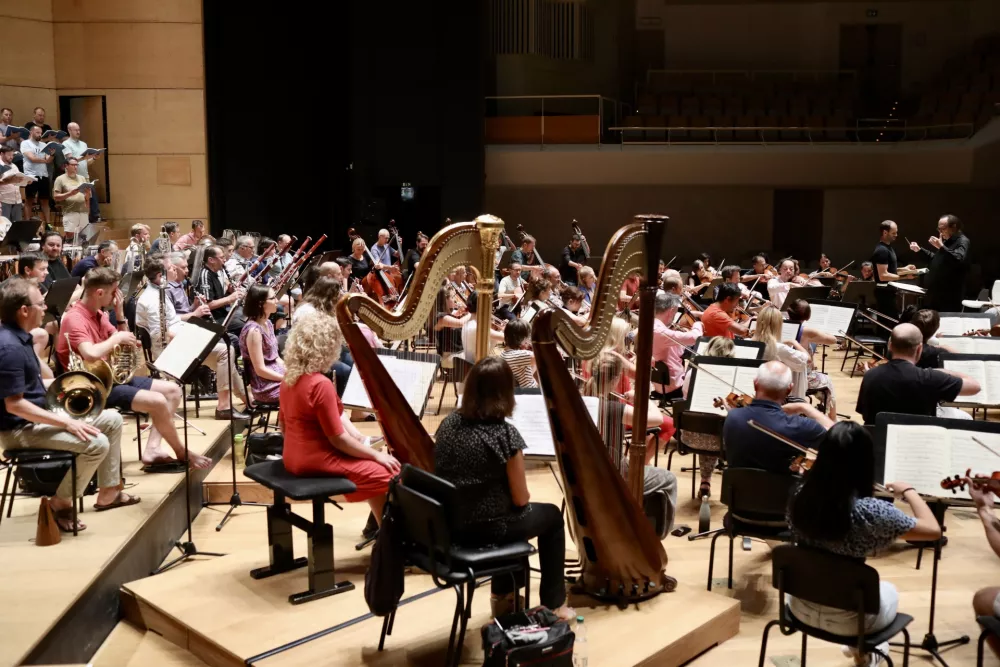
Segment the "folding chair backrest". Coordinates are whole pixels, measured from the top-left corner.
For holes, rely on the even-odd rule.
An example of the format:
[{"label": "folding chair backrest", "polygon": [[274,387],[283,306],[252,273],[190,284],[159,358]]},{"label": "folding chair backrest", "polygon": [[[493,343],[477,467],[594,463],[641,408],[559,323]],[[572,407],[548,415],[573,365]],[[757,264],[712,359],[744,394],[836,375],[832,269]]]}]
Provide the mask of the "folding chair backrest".
[{"label": "folding chair backrest", "polygon": [[670,382],[670,374],[669,369],[665,363],[661,360],[656,362],[651,372],[650,381],[651,386],[668,385]]},{"label": "folding chair backrest", "polygon": [[686,432],[700,433],[717,436],[721,441],[725,417],[721,415],[690,411],[690,398],[672,403],[674,425],[678,432],[682,429]]},{"label": "folding chair backrest", "polygon": [[456,381],[464,383],[465,378],[473,366],[474,365],[462,357],[455,357],[453,360],[453,370]]},{"label": "folding chair backrest", "polygon": [[723,473],[721,501],[728,506],[730,512],[735,515],[744,515],[748,513],[772,515],[779,518],[784,518],[792,488],[797,482],[797,478],[790,474],[779,474],[757,469],[745,468],[727,468]]},{"label": "folding chair backrest", "polygon": [[151,363],[153,362],[152,353],[152,343],[150,333],[143,327],[139,327],[137,326],[135,330],[136,331],[136,335],[140,342],[147,362]]},{"label": "folding chair backrest", "polygon": [[857,559],[820,550],[786,544],[775,547],[771,552],[773,585],[784,593],[813,603],[856,612],[862,608],[868,614],[878,613],[880,605],[879,576],[876,570]]},{"label": "folding chair backrest", "polygon": [[403,484],[398,484],[395,488],[395,502],[402,515],[402,523],[405,527],[407,538],[427,553],[434,555],[435,559],[449,567],[450,563],[449,552],[451,544],[450,528],[444,505],[435,499]]}]

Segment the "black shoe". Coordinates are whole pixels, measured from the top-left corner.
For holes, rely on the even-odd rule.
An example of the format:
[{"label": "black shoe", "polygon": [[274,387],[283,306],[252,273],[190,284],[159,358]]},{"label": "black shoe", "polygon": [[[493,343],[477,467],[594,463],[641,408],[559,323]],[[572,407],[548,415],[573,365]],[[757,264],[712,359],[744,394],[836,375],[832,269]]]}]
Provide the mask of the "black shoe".
[{"label": "black shoe", "polygon": [[235,409],[231,408],[225,410],[215,409],[215,420],[229,420],[230,418],[240,420],[240,419],[245,420],[250,419],[250,415]]},{"label": "black shoe", "polygon": [[374,538],[377,534],[379,527],[373,513],[370,513],[365,527],[362,532],[362,537],[366,540]]}]

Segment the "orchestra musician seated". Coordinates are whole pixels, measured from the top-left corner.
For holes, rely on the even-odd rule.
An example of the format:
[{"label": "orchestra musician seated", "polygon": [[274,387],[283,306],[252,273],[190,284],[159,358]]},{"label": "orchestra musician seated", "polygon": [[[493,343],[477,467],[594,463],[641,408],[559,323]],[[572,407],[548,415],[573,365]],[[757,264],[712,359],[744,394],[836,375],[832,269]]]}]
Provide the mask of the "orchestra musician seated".
[{"label": "orchestra musician seated", "polygon": [[[703,334],[702,323],[697,321],[690,329],[672,329],[674,319],[681,302],[680,297],[673,291],[656,293],[654,304],[652,362],[662,361],[669,370],[670,382],[665,385],[661,384],[652,386],[654,390],[662,394],[665,400],[673,400],[683,397],[682,386],[685,372],[684,359],[685,347],[691,348]],[[667,282],[674,281],[679,289],[680,283],[678,278],[669,278]]]},{"label": "orchestra musician seated", "polygon": [[548,280],[550,287],[549,297],[546,301],[550,306],[558,308],[564,307],[560,294],[564,286],[562,282],[560,274],[557,268],[551,265],[547,265],[546,269],[543,275]]},{"label": "orchestra musician seated", "polygon": [[[904,482],[890,482],[886,487],[910,506],[913,516],[904,513],[893,504],[873,497],[875,478],[875,459],[872,439],[862,425],[846,420],[837,424],[828,431],[820,444],[815,461],[791,496],[787,515],[790,528],[799,545],[861,560],[892,545],[898,539],[921,542],[940,539],[941,529],[931,510],[912,486]],[[859,654],[855,647],[859,621],[857,613],[822,605],[788,596],[788,607],[797,619],[806,625],[844,637],[845,653],[849,653],[858,667],[865,667],[885,664],[877,653]],[[899,598],[897,588],[891,583],[881,579],[879,594],[880,606],[877,614],[865,614],[864,625],[866,633],[873,633],[888,626],[896,617]],[[880,644],[876,650],[888,656],[888,644]]]},{"label": "orchestra musician seated", "polygon": [[723,433],[728,465],[734,468],[756,468],[779,474],[791,474],[790,463],[799,454],[796,450],[749,425],[751,420],[805,447],[816,449],[826,432],[834,424],[828,417],[806,402],[785,403],[793,386],[792,372],[783,362],[775,360],[760,365],[754,380],[755,396],[750,405],[730,410],[726,416]]},{"label": "orchestra musician seated", "polygon": [[247,292],[243,308],[246,322],[239,336],[240,351],[245,364],[249,364],[250,389],[255,400],[271,403],[278,401],[280,384],[285,374],[285,366],[278,352],[278,344],[270,316],[276,312],[278,304],[273,290],[269,287],[261,285],[254,285]]},{"label": "orchestra musician seated", "polygon": [[[636,367],[634,362],[626,351],[625,343],[630,331],[629,323],[618,317],[612,319],[609,332],[604,344],[602,352],[607,352],[620,358],[623,366],[623,372],[618,376],[617,385],[608,389],[628,400],[632,399],[634,392],[631,381],[635,378]],[[585,380],[590,379],[594,361],[584,361],[581,367],[581,375]]]},{"label": "orchestra musician seated", "polygon": [[552,307],[550,300],[552,295],[552,284],[546,277],[534,277],[527,281],[524,297],[524,302],[532,306],[537,310],[543,310]]},{"label": "orchestra musician seated", "polygon": [[[733,319],[733,315],[739,306],[741,298],[740,284],[734,282],[725,282],[719,286],[715,302],[703,311],[701,318],[705,336],[721,336],[727,338],[733,338],[735,334],[744,337],[749,336],[749,329],[747,325],[740,324]],[[732,275],[738,278],[738,268]]]},{"label": "orchestra musician seated", "polygon": [[464,325],[472,316],[467,313],[457,317],[455,313],[460,309],[454,297],[454,290],[450,287],[443,287],[439,290],[436,304],[434,329],[436,352],[443,357],[461,354],[463,350],[462,346],[461,331]]},{"label": "orchestra musician seated", "polygon": [[795,282],[796,276],[796,265],[793,259],[785,259],[778,265],[778,276],[772,278],[768,280],[767,287],[769,298],[774,307],[780,309],[787,297],[788,293],[792,288],[800,285]]},{"label": "orchestra musician seated", "polygon": [[[464,323],[461,330],[461,338],[463,357],[468,363],[475,363],[477,331],[478,292],[474,290],[469,295],[466,307],[469,317]],[[504,332],[491,327],[489,337],[491,346],[504,342]]]},{"label": "orchestra musician seated", "polygon": [[[618,355],[603,350],[592,363],[592,373],[585,383],[582,392],[585,396],[594,396],[602,399],[597,426],[610,451],[621,453],[621,471],[624,478],[628,480],[629,458],[622,447],[624,435],[632,429],[634,414],[634,397],[623,397],[615,392],[624,371],[623,359]],[[655,434],[645,435],[646,442],[643,491],[644,495],[659,492],[667,494],[667,502],[665,522],[667,531],[671,531],[676,513],[678,488],[676,477],[671,471],[652,465],[656,450],[657,438]],[[675,430],[672,419],[660,411],[654,401],[648,400],[646,429],[661,428],[659,439],[666,443],[673,437]]]},{"label": "orchestra musician seated", "polygon": [[959,396],[971,396],[979,393],[981,389],[980,383],[972,377],[954,370],[920,368],[916,365],[923,351],[923,337],[920,330],[911,323],[902,323],[893,328],[889,341],[890,360],[867,371],[862,378],[856,409],[867,425],[874,425],[877,413],[884,412],[931,416],[944,415],[955,418],[955,414],[949,409],[944,409],[938,404],[952,402]]},{"label": "orchestra musician seated", "polygon": [[70,275],[73,277],[83,277],[92,269],[99,267],[113,267],[119,250],[116,242],[112,241],[102,241],[98,246],[97,253],[83,258],[74,265]]},{"label": "orchestra musician seated", "polygon": [[[227,279],[223,284],[223,278],[226,274],[224,268],[224,249],[216,244],[203,249],[203,267],[196,276],[192,291],[204,298],[214,320],[220,324],[226,321],[231,307],[239,307],[234,305],[245,293],[243,288],[236,290],[233,282]],[[245,323],[245,317],[241,309],[230,317],[227,333],[239,336]]]},{"label": "orchestra musician seated", "polygon": [[[43,254],[26,253],[18,256],[18,276],[36,285],[44,296],[46,292],[45,284],[48,273],[49,259]],[[47,311],[43,320],[43,326],[30,331],[33,339],[33,347],[39,359],[41,371],[43,378],[54,378],[51,367],[44,361],[44,350],[49,346],[51,338],[58,334],[59,321]]]},{"label": "orchestra musician seated", "polygon": [[836,420],[836,399],[833,384],[829,376],[817,370],[814,361],[815,349],[817,345],[836,346],[839,341],[834,335],[826,333],[807,324],[811,316],[811,305],[803,299],[795,299],[787,310],[790,322],[797,322],[801,324],[801,332],[799,343],[809,356],[807,371],[807,378],[808,390],[823,394],[827,414],[831,419]]},{"label": "orchestra musician seated", "polygon": [[[316,280],[305,293],[305,297],[302,303],[295,309],[292,319],[292,329],[307,316],[318,313],[324,314],[329,317],[335,318],[335,308],[342,295],[342,285],[338,279],[328,276],[324,276]],[[333,363],[329,371],[333,374],[336,384],[338,396],[342,396],[346,388],[353,365],[353,358],[347,345],[342,343],[340,356]],[[287,345],[287,337],[283,345]]]},{"label": "orchestra musician seated", "polygon": [[[996,482],[992,481],[987,485],[974,484],[971,479],[967,479],[969,494],[976,508],[977,514],[983,525],[989,546],[996,556],[1000,556],[1000,524],[994,514],[994,497],[997,490]],[[990,586],[979,589],[973,597],[973,608],[977,616],[991,616],[1000,617],[1000,587]],[[1000,658],[1000,637],[988,632],[986,640],[993,653]]]},{"label": "orchestra musician seated", "polygon": [[[45,397],[47,387],[53,380],[42,380],[39,361],[32,348],[31,331],[39,328],[45,311],[45,304],[37,285],[16,276],[4,282],[0,287],[0,378],[3,402],[0,406],[0,448],[37,448],[76,452],[76,492],[81,497],[96,471],[98,488],[96,510],[103,510],[138,503],[140,498],[121,491],[121,465],[120,442],[123,422],[120,414],[112,409],[105,409],[89,423],[50,411],[46,408]],[[73,504],[71,471],[67,471],[50,503],[60,529],[65,532],[73,531],[72,510]],[[78,520],[76,529],[83,530],[87,527]]]},{"label": "orchestra musician seated", "polygon": [[[663,273],[662,288],[664,292],[674,294],[681,298],[679,305],[686,300],[689,305],[692,303],[686,295],[680,275],[677,271],[669,269]],[[686,312],[693,320],[700,321],[702,316],[703,311],[689,308]]]},{"label": "orchestra musician seated", "polygon": [[522,239],[520,248],[512,252],[511,257],[511,264],[517,263],[521,269],[520,276],[523,280],[527,280],[533,276],[537,277],[542,275],[545,269],[535,251],[535,238],[525,233]]},{"label": "orchestra musician seated", "polygon": [[579,270],[579,282],[578,286],[583,295],[584,301],[588,310],[590,309],[596,296],[595,292],[597,280],[593,267],[585,266]]},{"label": "orchestra musician seated", "polygon": [[765,343],[763,358],[768,361],[777,360],[789,368],[793,376],[793,383],[790,399],[805,401],[808,385],[807,373],[809,358],[809,354],[797,340],[781,340],[783,318],[780,312],[775,308],[769,306],[764,308],[758,313],[756,326],[753,336],[753,340]]},{"label": "orchestra musician seated", "polygon": [[[113,269],[102,267],[90,270],[85,280],[82,298],[68,308],[61,322],[61,327],[56,343],[58,361],[64,369],[69,367],[70,351],[85,362],[108,359],[116,346],[136,348],[133,353],[142,354],[138,349],[139,343],[127,327],[122,294],[117,288],[120,277]],[[185,448],[174,425],[174,415],[182,399],[181,387],[171,382],[143,377],[132,377],[127,383],[115,385],[108,394],[106,404],[110,408],[121,408],[148,414],[153,424],[141,457],[147,472],[175,471],[185,459]],[[187,452],[187,459],[192,467],[199,469],[209,468],[212,459],[193,452]],[[108,314],[104,309],[113,305],[117,317],[117,328],[110,323]],[[163,447],[163,439],[174,453],[174,458],[170,457],[167,449]]]},{"label": "orchestra musician seated", "polygon": [[586,326],[588,322],[588,318],[584,315],[589,311],[589,306],[585,306],[583,293],[578,287],[567,285],[562,288],[560,295],[560,299],[562,303],[562,307],[570,316],[575,323],[580,326]]},{"label": "orchestra musician seated", "polygon": [[[457,523],[453,535],[458,542],[469,547],[500,544],[537,538],[540,572],[539,595],[541,604],[552,610],[563,620],[575,618],[575,610],[566,606],[566,587],[564,581],[565,541],[564,523],[559,507],[548,503],[531,502],[526,478],[523,451],[527,446],[518,430],[504,419],[512,415],[515,406],[514,377],[507,363],[496,357],[487,357],[477,363],[468,373],[461,405],[442,421],[436,432],[435,456],[435,474],[454,484],[458,490],[458,498],[453,507]],[[500,616],[513,608],[512,577],[500,576],[492,579],[491,611],[494,616]]]},{"label": "orchestra musician seated", "polygon": [[503,332],[504,346],[501,356],[511,369],[517,386],[524,388],[534,388],[539,386],[537,380],[537,371],[534,354],[531,349],[531,325],[523,320],[518,319],[508,322]]},{"label": "orchestra musician seated", "polygon": [[336,320],[322,312],[315,312],[298,321],[289,334],[285,350],[287,367],[280,385],[280,419],[284,438],[283,463],[289,473],[300,476],[337,476],[346,478],[356,485],[357,490],[345,496],[348,502],[367,501],[377,522],[380,522],[390,481],[400,471],[400,464],[392,454],[372,449],[370,439],[363,435],[347,420],[342,419],[343,406],[332,382],[325,374],[341,353],[343,338]]},{"label": "orchestra musician seated", "polygon": [[875,277],[874,270],[874,264],[870,261],[864,261],[860,266],[860,271],[859,269],[860,276],[858,280],[866,282],[874,281]]},{"label": "orchestra musician seated", "polygon": [[521,277],[521,264],[512,261],[509,265],[508,275],[501,279],[498,288],[498,296],[499,306],[495,314],[500,317],[510,320],[516,319],[517,313],[521,308],[525,282]]},{"label": "orchestra musician seated", "polygon": [[[149,334],[151,342],[153,360],[157,358],[166,346],[185,325],[175,308],[172,300],[163,294],[163,312],[161,313],[161,290],[167,291],[169,273],[167,263],[162,256],[147,256],[144,274],[148,282],[146,288],[136,301],[136,324]],[[218,401],[214,418],[218,420],[228,420],[231,416],[247,419],[247,415],[238,411],[232,413],[231,396],[231,378],[236,369],[230,361],[226,344],[220,340],[201,364],[215,370],[218,393]]]},{"label": "orchestra musician seated", "polygon": [[[720,457],[701,453],[703,451],[722,451],[722,439],[715,434],[681,430],[678,440],[699,450],[698,458],[700,477],[699,497],[710,497],[712,476],[717,466]],[[702,356],[726,358],[735,358],[735,345],[732,339],[721,337],[714,337],[709,342]],[[683,375],[682,397],[686,399],[691,375],[690,371]]]}]

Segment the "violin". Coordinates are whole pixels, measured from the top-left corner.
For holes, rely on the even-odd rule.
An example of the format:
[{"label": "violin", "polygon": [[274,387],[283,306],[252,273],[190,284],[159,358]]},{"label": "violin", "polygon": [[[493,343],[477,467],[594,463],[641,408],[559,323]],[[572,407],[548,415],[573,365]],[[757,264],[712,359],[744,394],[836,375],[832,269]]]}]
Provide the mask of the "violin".
[{"label": "violin", "polygon": [[996,325],[990,329],[971,330],[961,334],[964,336],[985,336],[1000,337],[1000,325]]},{"label": "violin", "polygon": [[950,490],[955,494],[959,490],[964,490],[971,480],[972,487],[978,489],[983,489],[996,494],[1000,494],[1000,471],[993,472],[989,477],[979,476],[974,477],[971,473],[971,469],[967,469],[965,476],[954,475],[953,477],[943,479],[940,484],[943,489]]},{"label": "violin", "polygon": [[734,392],[729,393],[725,398],[717,397],[713,399],[713,406],[716,408],[734,409],[748,406],[753,401],[753,397],[743,393]]}]

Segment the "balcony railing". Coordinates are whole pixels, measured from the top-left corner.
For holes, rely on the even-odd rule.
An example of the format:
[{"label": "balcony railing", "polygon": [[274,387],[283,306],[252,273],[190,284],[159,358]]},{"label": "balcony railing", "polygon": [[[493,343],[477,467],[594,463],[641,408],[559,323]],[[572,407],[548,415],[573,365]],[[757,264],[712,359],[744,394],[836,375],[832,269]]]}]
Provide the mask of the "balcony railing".
[{"label": "balcony railing", "polygon": [[609,132],[610,128],[619,124],[620,120],[628,115],[630,107],[614,99],[599,95],[566,95],[526,96],[486,96],[486,118],[485,135],[487,144],[600,144],[604,140],[613,140],[614,136]]},{"label": "balcony railing", "polygon": [[620,145],[767,145],[860,144],[914,142],[933,140],[945,140],[968,139],[974,134],[976,127],[970,123],[924,126],[863,127],[749,126],[696,126],[655,127],[639,126],[623,127],[617,125],[608,130],[618,135]]}]

